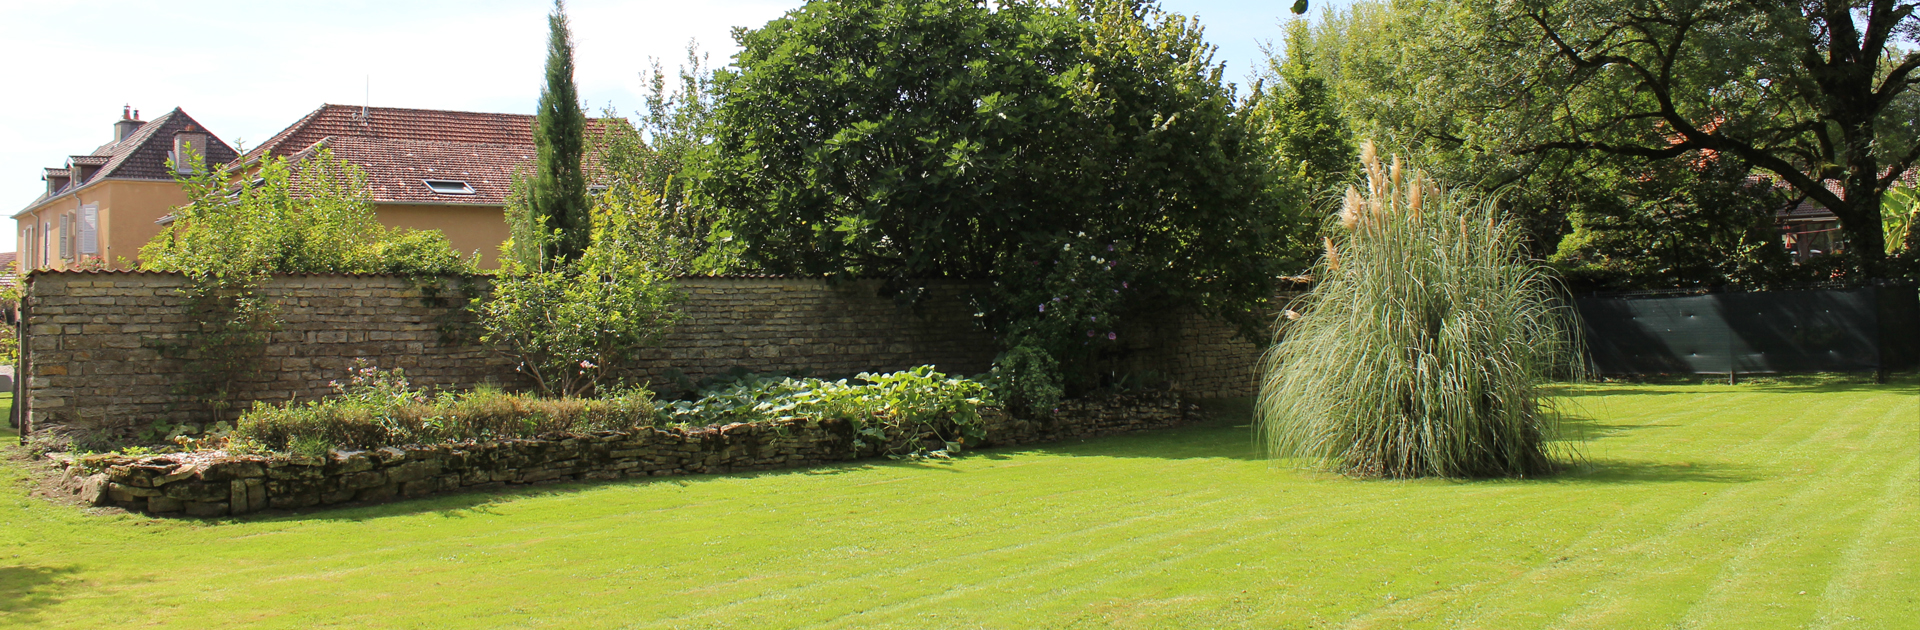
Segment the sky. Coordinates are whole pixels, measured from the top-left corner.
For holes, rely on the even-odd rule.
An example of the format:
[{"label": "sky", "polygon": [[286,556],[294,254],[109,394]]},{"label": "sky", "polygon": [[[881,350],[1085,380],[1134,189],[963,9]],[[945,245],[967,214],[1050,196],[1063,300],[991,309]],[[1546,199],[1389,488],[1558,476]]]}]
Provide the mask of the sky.
[{"label": "sky", "polygon": [[[217,0],[47,2],[38,0],[0,0],[0,83],[11,96],[0,100],[0,204],[11,216],[44,192],[41,168],[62,166],[67,155],[84,154],[107,142],[123,105],[132,105],[148,121],[178,106],[230,145],[251,147],[326,103],[532,114],[541,88],[549,2],[541,0],[336,0],[308,3]],[[800,0],[571,0],[567,5],[575,38],[576,82],[592,113],[610,106],[629,117],[642,107],[649,58],[659,58],[669,74],[681,63],[689,41],[697,42],[714,67],[725,66],[736,49],[730,34],[734,27],[756,28],[805,3]],[[1292,0],[1161,0],[1166,10],[1198,17],[1232,81],[1242,84],[1264,61],[1261,44],[1278,39]],[[0,228],[0,251],[14,251],[17,230]],[[1318,0],[1313,14],[1327,5],[1344,5],[1352,0]]]}]

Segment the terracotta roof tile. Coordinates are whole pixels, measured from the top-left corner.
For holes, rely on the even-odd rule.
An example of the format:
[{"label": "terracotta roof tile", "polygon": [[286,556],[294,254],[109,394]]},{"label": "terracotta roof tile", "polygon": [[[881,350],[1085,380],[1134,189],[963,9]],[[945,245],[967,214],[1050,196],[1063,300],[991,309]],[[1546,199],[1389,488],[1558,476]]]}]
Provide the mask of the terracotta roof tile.
[{"label": "terracotta roof tile", "polygon": [[365,108],[366,115],[362,118],[363,107],[327,104],[312,112],[249,152],[244,159],[253,160],[269,153],[285,157],[304,151],[326,138],[363,137],[386,139],[493,145],[533,146],[532,125],[535,117],[526,115],[377,107]]},{"label": "terracotta roof tile", "polygon": [[[514,169],[532,161],[535,153],[533,146],[512,146],[353,137],[333,137],[293,156],[296,161],[312,154],[322,146],[331,148],[335,156],[357,166],[364,171],[376,203],[420,203],[504,206]],[[473,189],[473,194],[448,194],[432,192],[423,181],[430,179],[463,181]]]}]

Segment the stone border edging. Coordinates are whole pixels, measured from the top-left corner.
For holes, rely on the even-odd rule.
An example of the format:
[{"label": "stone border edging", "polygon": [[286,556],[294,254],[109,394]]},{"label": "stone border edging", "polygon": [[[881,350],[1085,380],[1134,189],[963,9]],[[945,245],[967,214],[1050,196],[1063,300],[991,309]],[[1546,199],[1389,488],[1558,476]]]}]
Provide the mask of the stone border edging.
[{"label": "stone border edging", "polygon": [[[552,435],[529,439],[478,440],[350,452],[334,451],[327,456],[188,453],[135,457],[107,454],[77,458],[52,455],[64,470],[60,485],[83,502],[152,513],[210,517],[247,514],[265,509],[290,509],[443,494],[533,483],[738,472],[794,468],[876,457],[919,439],[935,450],[944,446],[930,433],[907,435],[890,432],[886,445],[860,441],[846,421],[791,420],[685,429],[640,428],[635,430]],[[1175,427],[1190,421],[1193,409],[1175,392],[1121,394],[1063,402],[1051,419],[1019,420],[997,409],[981,410],[987,440],[970,448],[1036,443]]]}]

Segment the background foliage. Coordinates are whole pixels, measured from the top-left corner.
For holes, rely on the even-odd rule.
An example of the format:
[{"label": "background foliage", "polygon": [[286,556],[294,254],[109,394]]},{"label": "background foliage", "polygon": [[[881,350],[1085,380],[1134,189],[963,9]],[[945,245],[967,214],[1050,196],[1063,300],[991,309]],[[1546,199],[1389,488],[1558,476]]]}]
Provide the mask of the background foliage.
[{"label": "background foliage", "polygon": [[1096,385],[1091,366],[1118,348],[1119,321],[1175,305],[1192,305],[1256,329],[1255,307],[1271,293],[1274,275],[1304,267],[1300,210],[1278,193],[1263,144],[1221,74],[1197,22],[1136,2],[1009,3],[992,7],[968,0],[812,2],[759,29],[740,33],[735,69],[719,72],[715,159],[698,192],[722,212],[718,228],[735,239],[743,265],[773,271],[886,278],[886,288],[911,303],[931,278],[986,280],[993,288],[973,296],[981,321],[1025,357],[1046,356],[1024,365],[1060,365],[1064,373],[1037,377],[1042,381],[1066,379],[1068,388]]},{"label": "background foliage", "polygon": [[[1709,236],[1688,229],[1689,246],[1738,263],[1705,267],[1655,260],[1601,277],[1584,264],[1581,277],[1607,287],[1657,288],[1697,284],[1759,284],[1827,279],[1837,270],[1857,282],[1882,250],[1880,196],[1914,160],[1916,96],[1910,91],[1915,25],[1911,12],[1888,4],[1703,2],[1647,3],[1625,0],[1565,0],[1514,3],[1483,0],[1378,0],[1324,13],[1301,47],[1290,40],[1286,56],[1310,55],[1354,132],[1419,155],[1440,177],[1488,192],[1498,191],[1539,255],[1553,253],[1581,221],[1581,241],[1639,242],[1655,256],[1675,237],[1656,226],[1663,222],[1702,225],[1732,221]],[[1746,216],[1786,207],[1805,198],[1835,209],[1854,243],[1854,256],[1800,268],[1756,248]],[[1750,176],[1761,185],[1727,208],[1697,202]],[[1877,267],[1881,278],[1907,273],[1896,263]]]},{"label": "background foliage", "polygon": [[179,178],[189,202],[172,210],[173,220],[140,250],[140,268],[151,271],[169,271],[216,277],[236,282],[273,273],[386,273],[416,275],[469,273],[474,270],[439,232],[385,227],[378,222],[364,173],[324,149],[294,162],[271,156],[263,159],[247,181],[232,184],[233,173],[204,170]]}]

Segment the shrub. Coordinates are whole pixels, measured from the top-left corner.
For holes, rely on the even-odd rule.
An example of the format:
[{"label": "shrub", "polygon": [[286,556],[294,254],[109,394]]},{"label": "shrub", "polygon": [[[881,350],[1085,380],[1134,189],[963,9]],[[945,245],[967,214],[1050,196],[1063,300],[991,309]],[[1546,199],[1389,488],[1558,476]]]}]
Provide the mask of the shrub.
[{"label": "shrub", "polygon": [[464,261],[440,232],[385,227],[378,221],[365,173],[324,149],[293,162],[275,156],[263,159],[247,184],[233,184],[235,173],[204,169],[178,179],[190,202],[172,209],[173,221],[139,250],[142,270],[179,272],[195,276],[248,279],[270,273],[391,273],[421,275],[472,273],[472,261]]},{"label": "shrub", "polygon": [[[799,419],[848,421],[853,425],[856,445],[864,447],[868,440],[885,440],[889,430],[910,437],[889,455],[944,456],[962,450],[968,438],[984,438],[978,408],[995,403],[988,388],[976,381],[944,375],[927,365],[887,374],[862,373],[850,380],[743,377],[721,388],[707,391],[699,400],[675,402],[664,410],[668,423],[697,426]],[[916,437],[929,433],[944,443],[943,449],[927,451]]]},{"label": "shrub", "polygon": [[1405,174],[1397,156],[1390,167],[1382,166],[1369,143],[1362,150],[1369,194],[1348,189],[1346,204],[1315,275],[1319,283],[1282,325],[1283,339],[1269,351],[1257,409],[1259,433],[1270,456],[1315,458],[1346,474],[1367,477],[1457,477],[1538,475],[1555,468],[1547,446],[1557,419],[1541,388],[1558,371],[1578,368],[1570,314],[1545,268],[1525,260],[1521,236],[1491,203],[1441,191],[1416,171]]},{"label": "shrub", "polygon": [[[477,305],[483,340],[516,362],[519,370],[532,378],[539,390],[548,396],[575,397],[592,395],[603,387],[631,385],[631,371],[645,348],[652,345],[680,318],[675,306],[681,298],[677,289],[644,250],[650,226],[643,217],[602,204],[594,206],[589,244],[579,260],[509,260],[494,284],[491,296]],[[511,241],[503,248],[510,252],[522,247]],[[529,232],[516,227],[516,234]]]},{"label": "shrub", "polygon": [[431,396],[410,387],[402,370],[384,370],[360,363],[345,383],[335,382],[337,397],[307,403],[257,407],[241,417],[231,437],[265,450],[317,453],[333,448],[368,449],[400,444],[441,442],[450,440],[528,437],[552,433],[626,429],[653,424],[658,414],[651,392],[641,389],[613,391],[598,399],[546,399],[484,387],[463,394],[447,393]]}]

